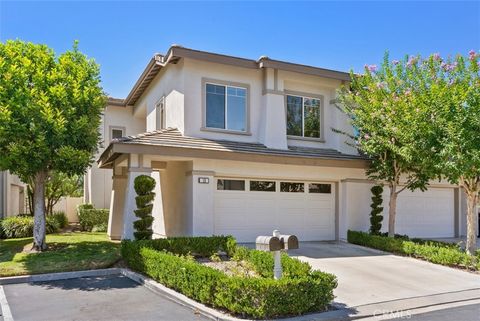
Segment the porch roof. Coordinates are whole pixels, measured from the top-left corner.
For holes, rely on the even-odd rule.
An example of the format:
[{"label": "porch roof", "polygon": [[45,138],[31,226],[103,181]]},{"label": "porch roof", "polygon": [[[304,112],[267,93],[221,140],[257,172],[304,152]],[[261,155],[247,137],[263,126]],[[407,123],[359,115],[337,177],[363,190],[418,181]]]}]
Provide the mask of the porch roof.
[{"label": "porch roof", "polygon": [[333,149],[326,149],[289,146],[286,150],[269,148],[262,144],[223,140],[217,140],[185,136],[176,128],[153,131],[133,136],[128,136],[113,140],[101,155],[97,162],[101,168],[111,168],[114,160],[121,155],[131,153],[157,155],[208,158],[217,158],[231,160],[255,161],[288,164],[292,164],[364,168],[367,164],[367,157],[360,155],[345,154]]}]

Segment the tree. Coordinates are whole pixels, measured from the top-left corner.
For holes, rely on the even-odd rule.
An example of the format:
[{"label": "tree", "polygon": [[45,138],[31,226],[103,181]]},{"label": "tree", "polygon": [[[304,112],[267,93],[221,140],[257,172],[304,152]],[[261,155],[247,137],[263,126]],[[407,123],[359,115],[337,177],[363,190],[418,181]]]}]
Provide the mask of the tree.
[{"label": "tree", "polygon": [[432,175],[430,167],[421,165],[426,161],[418,154],[418,150],[425,147],[424,134],[426,127],[424,118],[425,111],[419,109],[416,104],[417,97],[415,84],[419,81],[415,72],[418,57],[407,57],[401,61],[389,61],[387,53],[380,69],[374,65],[366,66],[364,75],[358,76],[351,73],[351,86],[344,86],[339,92],[339,108],[345,112],[355,130],[355,134],[349,136],[355,141],[354,146],[370,158],[370,166],[366,172],[370,179],[385,182],[389,188],[389,210],[388,235],[394,237],[395,231],[396,207],[398,195],[403,191],[407,189],[413,190],[418,189],[425,190]]},{"label": "tree", "polygon": [[383,211],[383,207],[381,206],[383,202],[382,193],[383,195],[383,186],[379,185],[376,185],[371,188],[372,197],[370,219],[370,234],[375,235],[379,235],[381,230],[383,218],[381,214]]},{"label": "tree", "polygon": [[[72,196],[70,197],[79,197],[83,195],[83,176],[75,174],[70,176],[61,172],[56,171],[52,171],[50,176],[45,185],[45,213],[48,215],[53,213],[53,209],[62,197]],[[33,214],[33,189],[30,182],[27,186],[28,203],[30,214]]]},{"label": "tree", "polygon": [[428,89],[428,94],[419,102],[426,106],[431,119],[429,133],[428,146],[425,150],[425,157],[430,160],[441,177],[446,179],[453,184],[457,184],[465,191],[467,198],[467,236],[466,251],[470,254],[475,254],[477,233],[476,208],[478,203],[480,187],[480,69],[479,54],[471,50],[467,59],[459,55],[454,59],[443,59],[436,53],[423,62],[424,76],[419,83],[419,87]]},{"label": "tree", "polygon": [[133,222],[134,227],[136,231],[134,233],[135,239],[138,240],[151,239],[153,233],[152,228],[152,224],[154,219],[152,215],[153,204],[152,203],[155,197],[154,189],[156,184],[155,180],[151,177],[146,175],[141,175],[136,177],[134,181],[134,188],[137,194],[136,199],[135,197],[137,208],[134,212],[139,219]]},{"label": "tree", "polygon": [[33,190],[34,216],[34,249],[42,251],[47,248],[45,240],[45,194],[46,182],[50,179],[52,171],[58,171],[70,175],[76,174],[81,175],[91,163],[100,139],[98,129],[101,119],[101,113],[106,103],[106,99],[100,84],[99,67],[93,60],[88,58],[78,50],[77,42],[72,49],[58,56],[47,46],[15,40],[0,43],[0,170],[8,170],[17,175],[25,182],[30,182]]}]

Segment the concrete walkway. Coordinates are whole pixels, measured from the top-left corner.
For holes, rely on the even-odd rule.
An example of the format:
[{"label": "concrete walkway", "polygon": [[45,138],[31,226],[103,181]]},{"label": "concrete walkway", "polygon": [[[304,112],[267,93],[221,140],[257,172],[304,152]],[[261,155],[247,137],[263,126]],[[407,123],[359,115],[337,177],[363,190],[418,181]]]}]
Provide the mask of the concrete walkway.
[{"label": "concrete walkway", "polygon": [[290,255],[310,263],[314,268],[335,274],[338,278],[338,287],[335,291],[336,298],[335,302],[336,306],[349,308],[354,316],[373,315],[379,311],[392,311],[408,309],[413,309],[450,303],[480,300],[480,275],[434,264],[411,258],[402,257],[342,242],[305,242],[300,244],[301,249],[289,251]]}]

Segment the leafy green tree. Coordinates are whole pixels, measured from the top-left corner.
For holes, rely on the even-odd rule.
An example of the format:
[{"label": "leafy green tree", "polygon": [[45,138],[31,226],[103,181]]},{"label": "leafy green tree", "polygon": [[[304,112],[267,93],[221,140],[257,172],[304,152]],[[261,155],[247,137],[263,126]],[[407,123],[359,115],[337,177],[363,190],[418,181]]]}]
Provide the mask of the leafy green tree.
[{"label": "leafy green tree", "polygon": [[[61,198],[69,196],[74,197],[81,197],[83,194],[83,175],[74,174],[70,176],[64,173],[56,171],[51,171],[51,175],[46,182],[45,189],[45,211],[47,215],[53,214],[53,207],[59,202]],[[30,182],[27,186],[28,202],[30,212],[33,216],[33,189]]]},{"label": "leafy green tree", "polygon": [[395,233],[395,223],[398,194],[407,189],[413,190],[418,189],[425,190],[433,174],[430,167],[422,165],[425,161],[417,151],[425,147],[425,111],[419,109],[413,89],[415,84],[419,82],[417,73],[414,73],[417,57],[407,57],[401,61],[390,61],[386,53],[382,66],[378,69],[375,65],[365,66],[365,74],[361,76],[351,74],[351,82],[349,86],[344,86],[339,92],[339,108],[344,111],[355,129],[355,134],[350,136],[355,141],[354,146],[370,158],[370,166],[367,171],[369,178],[375,181],[385,182],[389,189],[389,208],[388,235],[393,237]]},{"label": "leafy green tree", "polygon": [[480,69],[479,54],[471,50],[467,58],[459,55],[454,58],[442,59],[437,53],[424,60],[418,69],[423,69],[421,80],[416,89],[428,93],[417,103],[424,105],[423,109],[427,110],[430,120],[427,141],[430,145],[422,151],[424,158],[431,160],[432,165],[440,176],[453,184],[457,184],[465,191],[467,198],[467,238],[466,251],[471,254],[475,252],[477,235],[476,230],[478,222],[476,208],[479,200],[480,184]]},{"label": "leafy green tree", "polygon": [[383,218],[381,214],[383,211],[383,207],[381,206],[383,202],[383,196],[382,198],[383,190],[383,186],[379,185],[374,185],[371,189],[372,196],[371,201],[370,225],[370,234],[375,235],[379,235],[381,230]]},{"label": "leafy green tree", "polygon": [[72,50],[58,56],[47,46],[15,40],[0,43],[0,170],[9,170],[20,177],[23,181],[32,183],[34,210],[34,250],[45,250],[47,246],[45,240],[45,183],[50,179],[52,171],[58,171],[70,175],[82,175],[92,161],[100,139],[98,130],[101,120],[101,114],[106,103],[105,95],[100,85],[99,66],[79,51],[76,42]]}]

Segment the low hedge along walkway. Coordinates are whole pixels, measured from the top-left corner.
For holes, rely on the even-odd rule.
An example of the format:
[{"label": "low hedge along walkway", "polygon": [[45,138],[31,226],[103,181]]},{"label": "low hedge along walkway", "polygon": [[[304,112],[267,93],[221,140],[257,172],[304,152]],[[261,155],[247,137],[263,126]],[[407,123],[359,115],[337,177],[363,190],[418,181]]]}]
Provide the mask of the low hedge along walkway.
[{"label": "low hedge along walkway", "polygon": [[[133,241],[122,241],[122,256],[130,267],[151,277],[157,281],[199,302],[218,308],[224,309],[234,314],[245,317],[262,318],[269,318],[299,315],[308,312],[325,311],[334,297],[333,292],[337,285],[337,281],[334,275],[312,270],[310,265],[283,254],[282,261],[284,272],[282,279],[278,280],[273,280],[273,267],[274,263],[272,254],[244,248],[237,245],[234,237],[215,236],[211,237],[181,237],[164,239]],[[234,276],[229,276],[220,271],[197,262],[194,257],[209,257],[220,252],[225,252],[230,258],[248,262],[260,277]]]}]

